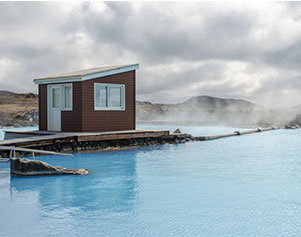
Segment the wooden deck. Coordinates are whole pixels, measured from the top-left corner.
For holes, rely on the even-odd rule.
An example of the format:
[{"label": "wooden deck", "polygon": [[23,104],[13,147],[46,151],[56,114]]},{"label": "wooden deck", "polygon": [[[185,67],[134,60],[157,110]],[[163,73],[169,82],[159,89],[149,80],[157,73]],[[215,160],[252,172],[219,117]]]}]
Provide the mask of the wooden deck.
[{"label": "wooden deck", "polygon": [[34,130],[22,130],[24,131],[18,130],[20,131],[7,131],[6,133],[16,136],[20,135],[22,138],[17,138],[0,141],[0,146],[5,146],[28,147],[37,147],[51,145],[59,143],[66,143],[76,141],[76,142],[97,141],[105,141],[126,139],[137,138],[147,138],[167,136],[169,135],[169,130],[131,130],[108,132],[96,132],[92,133],[80,132],[46,132]]},{"label": "wooden deck", "polygon": [[21,136],[21,138],[17,138],[0,141],[0,146],[8,146],[49,150],[60,152],[69,152],[76,151],[105,149],[109,147],[113,148],[143,146],[148,145],[172,143],[172,144],[190,141],[203,141],[229,137],[238,136],[261,132],[277,129],[272,127],[273,128],[262,128],[252,129],[245,131],[234,131],[233,133],[216,135],[202,136],[192,136],[188,134],[172,134],[170,135],[168,130],[131,130],[107,132],[48,132],[33,130],[23,131],[19,130],[15,131],[7,131],[6,133],[12,136]]}]

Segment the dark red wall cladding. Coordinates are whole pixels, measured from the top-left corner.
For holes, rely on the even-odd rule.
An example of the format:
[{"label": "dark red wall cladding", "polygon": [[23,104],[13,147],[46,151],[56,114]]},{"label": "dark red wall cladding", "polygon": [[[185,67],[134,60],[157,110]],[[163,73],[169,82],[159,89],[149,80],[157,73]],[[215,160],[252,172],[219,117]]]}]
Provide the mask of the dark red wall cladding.
[{"label": "dark red wall cladding", "polygon": [[72,86],[73,90],[72,100],[73,99],[72,111],[61,111],[61,130],[66,132],[83,131],[82,124],[82,117],[83,119],[82,112],[82,94],[83,96],[82,87],[82,82],[74,82]]},{"label": "dark red wall cladding", "polygon": [[[61,111],[61,125],[62,131],[69,132],[87,132],[108,131],[131,130],[136,128],[136,94],[135,71],[131,71],[122,73],[90,80],[79,82],[73,82],[73,111]],[[125,84],[125,111],[94,111],[94,83]],[[47,130],[47,85],[39,85],[39,126],[40,130]]]},{"label": "dark red wall cladding", "polygon": [[[82,82],[83,90],[83,131],[107,131],[130,130],[135,129],[135,114],[136,110],[135,105],[136,96],[135,81],[135,71],[131,71],[129,72],[122,73],[109,76]],[[94,83],[100,83],[125,84],[125,111],[94,111]]]}]

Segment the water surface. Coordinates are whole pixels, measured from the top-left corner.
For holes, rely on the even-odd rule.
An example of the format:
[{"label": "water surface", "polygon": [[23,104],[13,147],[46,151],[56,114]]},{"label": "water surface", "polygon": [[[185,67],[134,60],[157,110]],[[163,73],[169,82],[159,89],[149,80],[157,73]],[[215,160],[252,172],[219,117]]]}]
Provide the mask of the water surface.
[{"label": "water surface", "polygon": [[275,130],[275,131],[259,133],[203,142],[193,142],[175,145],[163,145],[123,151],[95,153],[77,153],[74,158],[67,157],[45,156],[38,158],[53,165],[58,165],[70,168],[86,168],[92,171],[89,176],[57,176],[24,178],[10,177],[8,164],[0,164],[0,236],[205,236],[299,236],[301,229],[301,174],[300,144],[301,138],[301,130]]},{"label": "water surface", "polygon": [[138,124],[136,129],[141,129],[162,130],[169,130],[171,134],[173,132],[178,128],[179,128],[182,133],[186,133],[191,134],[195,136],[217,135],[224,134],[232,133],[235,131],[244,131],[249,129],[251,128],[236,128],[232,127],[212,126],[196,126],[166,125],[146,125]]}]

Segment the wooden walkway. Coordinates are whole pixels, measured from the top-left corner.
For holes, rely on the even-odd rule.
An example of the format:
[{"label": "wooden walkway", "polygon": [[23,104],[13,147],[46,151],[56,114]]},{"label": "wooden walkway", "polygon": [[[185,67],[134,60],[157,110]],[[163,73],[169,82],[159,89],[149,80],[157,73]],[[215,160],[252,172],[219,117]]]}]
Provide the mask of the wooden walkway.
[{"label": "wooden walkway", "polygon": [[5,146],[28,147],[37,147],[51,145],[59,143],[77,142],[96,141],[106,141],[122,139],[141,138],[149,138],[166,136],[170,135],[168,130],[127,130],[125,131],[103,132],[96,132],[91,133],[81,132],[73,133],[75,132],[53,132],[31,131],[8,131],[7,133],[18,135],[19,133],[21,136],[30,135],[27,137],[17,138],[5,140],[0,141],[0,146]]}]

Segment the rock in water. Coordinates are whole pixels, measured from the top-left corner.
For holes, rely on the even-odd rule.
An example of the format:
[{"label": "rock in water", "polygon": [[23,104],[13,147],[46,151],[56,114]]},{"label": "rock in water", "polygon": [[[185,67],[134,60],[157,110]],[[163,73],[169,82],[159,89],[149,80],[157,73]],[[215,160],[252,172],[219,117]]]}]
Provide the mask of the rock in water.
[{"label": "rock in water", "polygon": [[85,169],[69,169],[61,167],[55,167],[41,161],[25,159],[17,158],[11,158],[11,175],[16,176],[32,176],[53,175],[86,175],[90,173],[89,170]]},{"label": "rock in water", "polygon": [[181,134],[181,132],[179,128],[177,128],[173,133],[177,134]]}]

